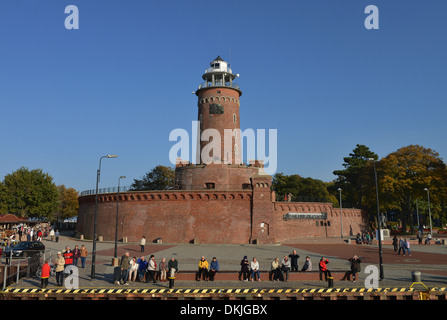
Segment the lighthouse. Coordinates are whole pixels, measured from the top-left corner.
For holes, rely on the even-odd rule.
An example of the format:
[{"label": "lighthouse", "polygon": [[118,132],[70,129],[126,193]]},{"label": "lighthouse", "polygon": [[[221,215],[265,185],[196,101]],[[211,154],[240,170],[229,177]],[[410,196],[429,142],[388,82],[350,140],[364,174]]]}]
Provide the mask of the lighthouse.
[{"label": "lighthouse", "polygon": [[233,73],[228,62],[225,61],[219,56],[210,62],[210,67],[206,69],[201,78],[205,81],[200,84],[196,94],[198,98],[198,117],[200,133],[200,141],[198,153],[200,156],[200,163],[231,164],[241,164],[240,120],[239,113],[241,91],[238,85],[233,81],[239,76]]}]

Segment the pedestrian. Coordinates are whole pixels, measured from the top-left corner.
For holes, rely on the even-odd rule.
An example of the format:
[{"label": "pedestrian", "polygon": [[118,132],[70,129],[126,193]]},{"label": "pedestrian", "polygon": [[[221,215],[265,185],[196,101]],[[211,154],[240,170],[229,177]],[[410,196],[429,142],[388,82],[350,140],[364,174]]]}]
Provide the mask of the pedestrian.
[{"label": "pedestrian", "polygon": [[271,265],[272,281],[278,281],[281,279],[282,275],[281,271],[281,267],[278,256],[274,260],[273,258]]},{"label": "pedestrian", "polygon": [[255,256],[252,260],[251,265],[251,281],[255,280],[254,279],[255,273],[257,276],[257,281],[261,281],[260,277],[259,268],[259,263],[256,258]]},{"label": "pedestrian", "polygon": [[[130,263],[129,252],[125,252],[125,254],[121,257],[120,268],[120,273],[119,277],[115,283],[116,284],[120,285],[118,284],[128,285],[127,281],[128,277],[129,267],[130,269]],[[122,281],[123,283],[120,282]]]},{"label": "pedestrian", "polygon": [[429,244],[430,246],[431,237],[432,239],[431,233],[429,233],[428,232],[427,237],[425,241],[425,245]]},{"label": "pedestrian", "polygon": [[309,256],[306,256],[306,259],[302,269],[300,270],[303,272],[307,272],[312,271],[312,265],[311,260]]},{"label": "pedestrian", "polygon": [[284,281],[288,282],[288,278],[291,267],[290,261],[287,256],[284,256],[284,257],[281,263],[281,270],[283,274],[284,276],[285,274]]},{"label": "pedestrian", "polygon": [[57,253],[57,257],[55,261],[56,267],[56,280],[57,286],[63,286],[63,276],[65,265],[65,260],[63,256],[61,251],[58,251]]},{"label": "pedestrian", "polygon": [[329,260],[323,257],[320,259],[319,266],[320,276],[320,280],[322,280],[322,274],[324,274],[325,278],[326,281],[328,277],[331,277],[331,273],[329,269],[327,268],[327,264],[329,264]]},{"label": "pedestrian", "polygon": [[350,274],[351,274],[353,278],[353,282],[356,282],[357,274],[357,273],[361,271],[361,265],[360,267],[361,260],[355,255],[351,258],[347,260],[350,261],[351,265],[351,270]]},{"label": "pedestrian", "polygon": [[422,234],[420,230],[419,230],[417,234],[418,244],[421,245],[422,243]]},{"label": "pedestrian", "polygon": [[393,241],[392,243],[394,248],[394,252],[397,252],[398,250],[399,242],[396,235],[393,237]]},{"label": "pedestrian", "polygon": [[408,252],[408,255],[411,256],[410,248],[410,244],[409,240],[405,239],[404,240],[404,255],[405,257],[405,253]]},{"label": "pedestrian", "polygon": [[144,256],[143,256],[137,260],[138,265],[138,271],[139,281],[142,282],[144,281],[144,277],[147,269],[147,261],[146,261]]},{"label": "pedestrian", "polygon": [[204,258],[206,257],[202,256],[198,264],[198,271],[196,275],[196,280],[199,281],[202,276],[203,280],[208,280],[208,270],[209,266],[208,261]]},{"label": "pedestrian", "polygon": [[249,263],[247,257],[248,256],[244,256],[244,257],[241,261],[240,266],[241,264],[241,270],[239,276],[239,280],[241,280],[241,276],[243,276],[243,281],[248,281],[249,277],[250,279],[249,270]]},{"label": "pedestrian", "polygon": [[85,268],[85,265],[86,259],[88,255],[88,251],[84,245],[81,245],[80,252],[81,264],[82,268]]},{"label": "pedestrian", "polygon": [[405,249],[404,251],[405,243],[402,237],[400,237],[399,240],[399,244],[398,255],[400,255],[401,251],[404,253],[405,256]]},{"label": "pedestrian", "polygon": [[168,265],[169,277],[171,278],[175,278],[175,273],[179,272],[178,271],[178,262],[173,256],[169,262],[168,261]]},{"label": "pedestrian", "polygon": [[130,260],[129,265],[128,283],[129,282],[131,281],[135,283],[137,275],[139,266],[135,256]]},{"label": "pedestrian", "polygon": [[208,273],[210,282],[211,281],[214,281],[216,273],[219,271],[219,264],[216,257],[213,257],[213,258],[210,264],[210,268]]},{"label": "pedestrian", "polygon": [[55,234],[54,229],[51,229],[50,232],[50,238],[53,243],[54,240],[54,236]]},{"label": "pedestrian", "polygon": [[141,252],[145,253],[144,252],[146,241],[145,236],[142,236],[141,240],[140,238],[140,252]]},{"label": "pedestrian", "polygon": [[78,246],[79,245],[75,245],[75,248],[73,250],[73,265],[77,267],[78,259],[80,258],[81,254],[81,252]]},{"label": "pedestrian", "polygon": [[156,276],[155,278],[156,269],[157,265],[156,264],[154,255],[151,255],[148,261],[147,268],[148,274],[149,272],[149,277],[146,277],[146,281],[147,283],[151,280],[154,282],[152,283],[156,283]]},{"label": "pedestrian", "polygon": [[293,250],[293,253],[289,254],[289,256],[291,264],[291,271],[294,272],[294,271],[297,272],[299,271],[298,260],[300,256],[300,255],[297,254],[296,250]]},{"label": "pedestrian", "polygon": [[55,237],[57,243],[59,240],[59,238],[60,234],[58,230],[55,231]]},{"label": "pedestrian", "polygon": [[66,267],[73,264],[73,253],[67,245],[65,252],[64,250],[63,255],[63,256],[65,260],[65,264],[64,269],[64,271]]},{"label": "pedestrian", "polygon": [[45,289],[46,288],[48,284],[48,280],[50,276],[51,268],[48,262],[48,260],[45,260],[44,264],[42,265],[41,278],[41,288]]},{"label": "pedestrian", "polygon": [[167,277],[168,265],[165,258],[162,258],[161,262],[159,264],[159,278],[161,282],[167,282]]}]

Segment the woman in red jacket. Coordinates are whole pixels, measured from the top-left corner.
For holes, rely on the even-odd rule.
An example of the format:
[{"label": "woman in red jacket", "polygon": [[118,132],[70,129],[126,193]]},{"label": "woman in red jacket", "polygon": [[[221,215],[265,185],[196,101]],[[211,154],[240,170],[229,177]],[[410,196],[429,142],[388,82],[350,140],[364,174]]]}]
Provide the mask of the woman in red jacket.
[{"label": "woman in red jacket", "polygon": [[50,276],[51,267],[50,266],[48,263],[48,259],[47,261],[46,259],[42,267],[41,276],[41,288],[46,288],[48,284],[48,280]]},{"label": "woman in red jacket", "polygon": [[322,273],[324,273],[325,277],[326,282],[327,280],[327,278],[332,276],[331,275],[331,274],[327,267],[327,265],[329,262],[329,260],[322,257],[320,260],[319,264],[320,276],[320,280],[322,280]]}]

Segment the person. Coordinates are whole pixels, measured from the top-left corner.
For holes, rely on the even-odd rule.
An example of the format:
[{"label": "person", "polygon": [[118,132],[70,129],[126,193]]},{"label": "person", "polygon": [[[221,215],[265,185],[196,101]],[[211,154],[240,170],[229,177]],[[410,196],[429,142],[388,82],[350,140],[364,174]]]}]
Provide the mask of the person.
[{"label": "person", "polygon": [[159,278],[161,282],[167,282],[167,277],[166,279],[168,269],[168,265],[165,258],[162,258],[161,262],[159,264]]},{"label": "person", "polygon": [[198,264],[198,272],[196,278],[197,281],[200,281],[201,275],[203,278],[203,280],[207,280],[208,276],[208,269],[209,265],[207,260],[206,260],[204,256],[202,256]]},{"label": "person", "polygon": [[82,268],[85,268],[85,265],[86,259],[88,255],[88,251],[84,245],[81,245],[80,252],[81,264]]},{"label": "person", "polygon": [[75,245],[75,248],[73,250],[73,265],[76,266],[77,266],[78,259],[80,258],[81,254],[80,250],[78,245]]},{"label": "person", "polygon": [[124,285],[128,285],[127,281],[129,269],[130,265],[129,252],[125,252],[125,254],[121,257],[120,268],[120,274],[115,284],[121,284],[121,281],[123,282],[122,284]]},{"label": "person", "polygon": [[65,269],[68,265],[72,265],[73,263],[73,253],[67,245],[65,252],[64,250],[63,255],[63,256],[65,260],[65,264],[64,269],[65,271]]},{"label": "person", "polygon": [[178,272],[178,262],[173,256],[169,262],[168,261],[168,266],[169,276],[170,278],[174,278],[176,273]]},{"label": "person", "polygon": [[41,278],[41,288],[46,288],[48,284],[48,280],[50,276],[51,268],[48,262],[48,260],[45,260],[44,264],[42,265]]},{"label": "person", "polygon": [[130,281],[135,282],[136,280],[137,275],[139,266],[135,256],[130,260],[129,264],[129,268],[128,279],[129,283]]},{"label": "person", "polygon": [[273,261],[272,259],[271,268],[271,272],[273,276],[272,279],[272,281],[278,281],[280,280],[282,275],[281,271],[281,267],[278,256]]},{"label": "person", "polygon": [[404,240],[404,256],[406,255],[405,253],[408,252],[408,255],[411,256],[410,248],[410,244],[409,240],[405,239]]},{"label": "person", "polygon": [[356,282],[357,274],[357,273],[361,271],[361,265],[360,267],[361,260],[355,255],[351,258],[347,260],[350,261],[351,265],[351,270],[350,274],[351,274],[353,278],[353,282]]},{"label": "person", "polygon": [[65,260],[63,256],[61,251],[58,251],[57,253],[57,257],[55,261],[56,267],[56,280],[57,286],[62,286],[63,284],[63,276],[65,265]]},{"label": "person", "polygon": [[405,244],[403,239],[401,236],[399,239],[399,244],[398,255],[400,255],[401,251],[405,254],[405,252],[404,248]]},{"label": "person", "polygon": [[37,241],[41,241],[42,239],[42,231],[39,229],[37,233]]},{"label": "person", "polygon": [[290,261],[287,256],[284,256],[284,257],[281,264],[281,270],[284,275],[285,275],[285,279],[284,279],[287,283],[288,279],[288,278],[291,267]]},{"label": "person", "polygon": [[211,281],[214,281],[216,273],[219,271],[219,264],[216,257],[213,257],[213,258],[210,264],[210,268],[208,273],[210,282]]},{"label": "person", "polygon": [[393,238],[393,242],[392,243],[394,248],[394,252],[397,252],[398,250],[399,241],[398,240],[396,234]]},{"label": "person", "polygon": [[260,277],[259,268],[259,263],[256,258],[255,256],[252,260],[250,267],[251,267],[251,281],[255,280],[254,279],[255,273],[257,276],[257,281],[261,281]]},{"label": "person", "polygon": [[147,267],[147,261],[146,261],[144,256],[143,256],[137,260],[138,265],[138,271],[139,281],[142,282],[144,281],[144,278]]},{"label": "person", "polygon": [[329,264],[329,260],[323,257],[320,259],[319,266],[320,276],[320,280],[322,280],[322,274],[324,274],[325,278],[326,281],[328,277],[331,277],[331,273],[327,267],[327,264]]},{"label": "person", "polygon": [[301,271],[304,272],[312,271],[312,264],[309,256],[306,256],[306,260]]},{"label": "person", "polygon": [[297,272],[299,271],[298,260],[300,256],[300,255],[297,254],[296,250],[293,250],[293,253],[289,254],[289,256],[291,264],[291,270],[292,272],[296,271]]},{"label": "person", "polygon": [[50,232],[50,238],[53,243],[54,240],[54,236],[55,234],[54,229],[51,229]]},{"label": "person", "polygon": [[249,272],[249,263],[247,257],[248,256],[244,256],[244,257],[241,261],[240,266],[241,264],[241,270],[239,276],[239,280],[241,280],[241,276],[243,276],[243,281],[248,281],[249,277],[250,277]]},{"label": "person", "polygon": [[146,241],[145,236],[142,236],[141,240],[140,238],[140,252],[141,252],[145,253],[144,252]]},{"label": "person", "polygon": [[154,255],[151,255],[148,261],[147,268],[148,274],[149,272],[149,277],[146,277],[146,281],[147,283],[151,280],[154,282],[152,283],[156,283],[156,276],[155,276],[157,264],[156,263]]},{"label": "person", "polygon": [[425,245],[430,244],[431,239],[432,237],[430,232],[429,234],[428,232],[427,237],[425,241]]},{"label": "person", "polygon": [[59,238],[60,234],[58,230],[55,231],[55,237],[57,243],[59,240]]},{"label": "person", "polygon": [[419,230],[417,234],[418,244],[421,245],[422,243],[422,234],[420,230]]}]

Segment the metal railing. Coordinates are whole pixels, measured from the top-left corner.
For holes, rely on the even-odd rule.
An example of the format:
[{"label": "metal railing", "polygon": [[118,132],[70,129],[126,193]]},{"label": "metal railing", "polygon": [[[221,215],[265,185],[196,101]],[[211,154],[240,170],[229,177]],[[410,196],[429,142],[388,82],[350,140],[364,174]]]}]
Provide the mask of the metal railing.
[{"label": "metal railing", "polygon": [[214,86],[212,82],[205,82],[201,84],[200,84],[198,89],[206,88],[207,87],[213,87],[220,86],[231,87],[239,90],[239,85],[238,85],[235,83],[231,82],[215,81],[214,84]]},{"label": "metal railing", "polygon": [[[106,188],[102,188],[98,189],[98,194],[115,193],[119,192],[118,191],[118,187],[110,187]],[[91,190],[86,190],[81,192],[80,196],[92,195],[96,194],[96,189],[89,189]],[[132,188],[129,186],[120,186],[119,191],[121,192],[125,192],[130,190]]]},{"label": "metal railing", "polygon": [[[41,255],[35,251],[29,250],[32,255],[22,258],[14,258],[12,255],[12,249],[9,256],[5,256],[4,254],[0,257],[0,261],[5,260],[3,265],[0,266],[0,271],[2,271],[0,282],[2,282],[2,290],[4,291],[6,287],[10,285],[14,282],[17,284],[21,278],[28,277],[35,277],[36,273],[43,264],[45,260],[51,261],[53,255],[51,249],[46,249]],[[10,271],[15,270],[12,272]]]}]

